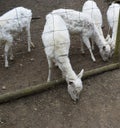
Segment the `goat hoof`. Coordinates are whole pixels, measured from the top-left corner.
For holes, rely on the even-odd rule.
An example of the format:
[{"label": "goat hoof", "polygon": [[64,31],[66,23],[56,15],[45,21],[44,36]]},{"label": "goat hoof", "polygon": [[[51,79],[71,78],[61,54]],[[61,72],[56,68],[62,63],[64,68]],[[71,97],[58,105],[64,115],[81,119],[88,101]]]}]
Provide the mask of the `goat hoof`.
[{"label": "goat hoof", "polygon": [[14,59],[14,57],[10,57],[10,60],[13,61]]},{"label": "goat hoof", "polygon": [[31,51],[32,50],[28,50],[29,54]]},{"label": "goat hoof", "polygon": [[8,67],[10,66],[5,66],[6,69],[10,68]]},{"label": "goat hoof", "polygon": [[85,52],[82,52],[82,55],[85,55]]}]

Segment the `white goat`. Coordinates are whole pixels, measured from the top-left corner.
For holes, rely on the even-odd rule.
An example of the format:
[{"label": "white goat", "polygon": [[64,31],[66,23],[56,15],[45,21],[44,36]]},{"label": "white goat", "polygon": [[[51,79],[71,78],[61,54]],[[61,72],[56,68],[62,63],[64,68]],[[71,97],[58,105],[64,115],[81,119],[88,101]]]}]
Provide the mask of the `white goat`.
[{"label": "white goat", "polygon": [[[83,12],[89,15],[94,22],[98,28],[99,31],[102,36],[105,36],[103,35],[102,26],[103,22],[102,18],[102,14],[100,10],[97,5],[97,3],[93,0],[87,0],[84,4],[82,8],[82,12]],[[92,44],[93,50],[94,48],[94,44],[93,43],[94,43],[92,40]]]},{"label": "white goat", "polygon": [[64,20],[66,23],[67,27],[71,33],[80,33],[81,36],[83,41],[89,50],[91,55],[92,60],[95,61],[96,61],[94,56],[92,52],[92,50],[89,39],[91,38],[97,45],[99,49],[100,53],[101,56],[104,61],[108,60],[110,52],[110,47],[105,40],[103,36],[104,35],[101,35],[98,29],[92,19],[85,13],[77,11],[70,9],[56,9],[58,10],[53,10],[52,12],[53,14],[57,14],[61,16]]},{"label": "white goat", "polygon": [[5,67],[6,67],[10,66],[8,64],[8,53],[10,53],[10,59],[13,60],[13,55],[12,50],[13,40],[15,36],[19,33],[23,31],[23,29],[24,27],[27,32],[28,48],[29,53],[31,51],[30,46],[31,45],[33,45],[34,46],[31,41],[30,26],[32,15],[32,14],[31,10],[21,7],[16,7],[18,8],[15,8],[2,15],[0,18],[0,45],[5,44],[4,52],[5,56]]},{"label": "white goat", "polygon": [[46,23],[44,27],[44,29],[42,35],[42,40],[45,48],[45,52],[47,57],[49,69],[48,77],[47,81],[49,82],[51,78],[51,71],[53,66],[53,62],[59,67],[62,72],[63,77],[66,79],[68,86],[68,91],[72,99],[76,101],[78,98],[79,100],[79,95],[83,87],[82,84],[81,78],[84,70],[81,71],[78,76],[77,76],[73,70],[68,56],[69,52],[70,44],[70,39],[68,30],[64,21],[59,15],[49,14],[46,17]]},{"label": "white goat", "polygon": [[107,17],[108,23],[110,27],[112,30],[112,36],[108,35],[107,34],[107,39],[111,47],[112,51],[111,52],[111,57],[114,52],[116,40],[117,35],[118,21],[119,16],[120,4],[116,3],[113,2],[108,8],[107,13]]}]

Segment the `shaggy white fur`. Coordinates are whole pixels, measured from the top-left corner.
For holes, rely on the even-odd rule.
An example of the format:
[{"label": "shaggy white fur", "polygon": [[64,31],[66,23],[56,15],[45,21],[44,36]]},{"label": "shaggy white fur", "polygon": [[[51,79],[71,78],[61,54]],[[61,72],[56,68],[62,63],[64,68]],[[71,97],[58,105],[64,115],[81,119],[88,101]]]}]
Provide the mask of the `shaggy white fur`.
[{"label": "shaggy white fur", "polygon": [[107,39],[112,49],[111,53],[111,57],[113,55],[115,47],[116,39],[117,35],[118,21],[119,16],[120,4],[116,3],[113,2],[108,8],[107,13],[107,17],[108,23],[110,27],[112,30],[112,36],[108,35],[107,36],[106,41]]},{"label": "shaggy white fur", "polygon": [[5,56],[5,67],[6,67],[10,66],[8,64],[8,53],[10,53],[10,59],[13,60],[13,56],[12,49],[13,42],[14,36],[15,38],[17,34],[23,31],[23,29],[24,27],[27,32],[28,45],[28,49],[29,53],[31,51],[30,46],[30,44],[33,45],[31,41],[30,26],[32,15],[32,14],[31,10],[21,7],[16,7],[18,8],[15,8],[2,15],[0,18],[0,42],[1,46],[4,42],[5,46],[4,52]]},{"label": "shaggy white fur", "polygon": [[64,21],[59,15],[52,14],[48,14],[46,17],[46,21],[42,35],[42,40],[45,48],[45,52],[47,57],[49,69],[48,77],[47,81],[49,82],[51,79],[51,71],[53,66],[53,62],[59,67],[62,72],[63,77],[66,79],[68,86],[68,91],[72,99],[76,101],[78,98],[79,100],[79,95],[83,87],[81,78],[84,70],[83,69],[79,75],[76,75],[72,68],[68,55],[69,55],[70,42],[70,38],[68,30]]},{"label": "shaggy white fur", "polygon": [[[102,18],[102,14],[100,10],[97,5],[97,3],[93,0],[87,0],[84,4],[82,8],[82,12],[86,13],[87,15],[88,13],[88,17],[89,15],[94,22],[98,28],[99,32],[103,37],[104,35],[103,36],[102,26],[103,22]],[[92,40],[92,49],[94,49],[94,43]]]},{"label": "shaggy white fur", "polygon": [[[52,12],[53,14],[57,14],[61,16],[64,20],[67,26],[68,30],[72,33],[80,33],[81,36],[83,41],[89,50],[91,55],[92,60],[95,61],[96,61],[94,56],[92,52],[92,50],[89,39],[91,38],[97,45],[99,49],[100,53],[101,56],[104,61],[108,60],[110,52],[110,47],[103,36],[104,35],[101,35],[97,27],[92,19],[85,13],[73,10],[74,9],[56,9],[58,10],[53,10]],[[84,52],[83,49],[82,52]]]}]

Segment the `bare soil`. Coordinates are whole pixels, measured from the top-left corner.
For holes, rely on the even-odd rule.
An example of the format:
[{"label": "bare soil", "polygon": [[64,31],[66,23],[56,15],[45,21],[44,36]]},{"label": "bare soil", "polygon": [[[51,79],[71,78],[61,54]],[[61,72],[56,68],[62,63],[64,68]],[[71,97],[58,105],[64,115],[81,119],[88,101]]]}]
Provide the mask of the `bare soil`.
[{"label": "bare soil", "polygon": [[[16,101],[0,105],[0,128],[58,128],[120,128],[120,82],[119,78],[120,74],[120,70],[117,70],[109,72],[88,79],[83,82],[84,88],[81,94],[79,102],[76,104],[72,101],[67,92],[67,85],[61,85],[53,89],[40,94],[35,95],[20,99]],[[31,53],[27,52],[26,34],[24,33],[15,41],[13,49],[15,58],[14,57],[14,61],[10,61],[10,67],[7,69],[4,68],[4,59],[2,58],[3,50],[1,47],[0,52],[0,94],[2,94],[29,86],[33,86],[37,84],[46,82],[48,70],[47,62],[41,38],[41,34],[45,23],[45,15],[54,9],[61,8],[69,8],[77,10],[81,10],[83,4],[85,0],[34,0],[8,0],[0,0],[0,16],[9,10],[18,6],[23,6],[32,9],[33,17],[40,17],[40,19],[32,21],[31,26],[31,30],[32,40],[36,47],[32,49]],[[107,62],[103,62],[99,54],[99,51],[97,47],[95,47],[94,54],[97,61],[93,63],[90,57],[89,51],[85,48],[85,55],[82,55],[80,49],[80,39],[79,35],[71,35],[71,39],[70,58],[72,66],[76,73],[79,73],[83,67],[86,71],[113,63],[112,59]],[[95,0],[100,8],[102,12],[103,16],[103,24],[104,28],[103,30],[105,37],[108,31],[108,27],[106,19],[106,11],[108,7],[108,3],[99,0]],[[61,78],[61,73],[59,69],[55,68],[53,72],[52,78],[53,80]]]}]

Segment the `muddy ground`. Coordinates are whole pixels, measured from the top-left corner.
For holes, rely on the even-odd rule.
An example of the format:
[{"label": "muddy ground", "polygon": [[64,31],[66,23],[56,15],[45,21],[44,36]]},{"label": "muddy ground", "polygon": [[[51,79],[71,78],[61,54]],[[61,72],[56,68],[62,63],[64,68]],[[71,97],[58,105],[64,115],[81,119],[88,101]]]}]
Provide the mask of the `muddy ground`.
[{"label": "muddy ground", "polygon": [[[84,88],[81,94],[79,102],[76,104],[72,101],[67,92],[67,85],[61,85],[51,90],[32,96],[20,99],[16,101],[0,105],[0,128],[58,128],[120,128],[120,79],[119,81],[120,70],[116,70],[114,71],[108,72],[88,79],[83,81]],[[46,82],[48,70],[48,67],[43,45],[41,39],[41,33],[43,29],[45,21],[45,15],[54,9],[61,8],[69,8],[73,9],[80,10],[85,0],[35,0],[8,0],[0,0],[0,15],[13,8],[19,6],[23,6],[32,9],[33,17],[40,17],[40,20],[33,20],[31,24],[31,30],[32,40],[36,47],[32,49],[31,53],[27,52],[26,34],[24,33],[15,41],[13,49],[15,58],[14,57],[14,61],[10,61],[10,67],[7,69],[4,68],[4,59],[2,58],[3,50],[1,47],[0,52],[0,94],[12,91],[37,84]],[[76,73],[79,73],[83,67],[86,71],[92,69],[113,63],[112,59],[107,62],[103,62],[99,54],[97,47],[95,47],[95,51],[93,51],[96,59],[96,63],[93,63],[90,57],[90,55],[87,49],[85,55],[82,55],[80,49],[80,40],[79,35],[71,35],[71,39],[70,58],[72,66]],[[108,27],[106,19],[106,11],[109,4],[101,0],[95,0],[100,8],[102,12],[103,16],[103,24],[104,28],[103,30],[105,37],[108,31]],[[61,72],[55,67],[52,77],[53,80],[61,78]]]}]

